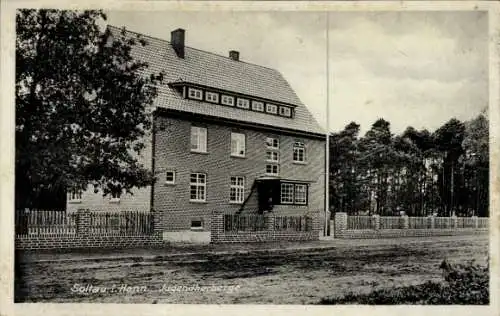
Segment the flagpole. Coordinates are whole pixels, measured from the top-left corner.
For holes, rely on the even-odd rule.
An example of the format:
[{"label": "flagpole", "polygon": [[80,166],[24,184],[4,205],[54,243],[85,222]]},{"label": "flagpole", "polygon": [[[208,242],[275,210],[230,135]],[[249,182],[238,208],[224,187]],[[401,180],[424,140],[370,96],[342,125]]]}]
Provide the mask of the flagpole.
[{"label": "flagpole", "polygon": [[329,169],[330,152],[329,148],[330,144],[329,129],[330,131],[329,118],[329,109],[330,103],[329,92],[329,73],[330,75],[329,68],[329,14],[330,13],[326,12],[326,133],[326,139],[325,162],[325,212],[324,235],[328,235],[328,227],[330,222],[330,218],[328,217],[330,205],[329,200],[329,184],[330,180],[329,173],[330,173]]}]

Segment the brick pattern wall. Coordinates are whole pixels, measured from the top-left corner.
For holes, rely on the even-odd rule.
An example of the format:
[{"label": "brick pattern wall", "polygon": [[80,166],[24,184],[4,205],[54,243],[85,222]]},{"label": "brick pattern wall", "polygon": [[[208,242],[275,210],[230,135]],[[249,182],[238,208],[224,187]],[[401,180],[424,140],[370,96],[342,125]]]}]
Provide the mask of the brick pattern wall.
[{"label": "brick pattern wall", "polygon": [[[447,229],[437,229],[433,228],[429,229],[409,229],[408,220],[408,216],[401,216],[401,225],[402,229],[380,229],[380,215],[375,215],[372,217],[374,229],[347,229],[347,213],[339,212],[335,213],[334,228],[334,234],[335,238],[350,239],[363,239],[386,238],[415,237],[442,236],[469,235],[477,235],[486,234],[489,232],[488,228],[477,228],[477,223],[475,228],[457,228],[457,218],[452,218],[453,228]],[[428,220],[432,223],[430,227],[434,227],[434,218],[429,216]]]},{"label": "brick pattern wall", "polygon": [[15,243],[15,249],[22,250],[65,249],[92,248],[123,248],[146,247],[157,247],[166,246],[161,235],[143,236],[95,236],[67,235],[65,236],[16,236]]},{"label": "brick pattern wall", "polygon": [[266,226],[269,228],[265,231],[258,231],[254,232],[250,231],[236,232],[224,232],[224,216],[225,212],[221,211],[215,211],[212,213],[211,238],[211,243],[217,244],[220,243],[241,243],[264,242],[270,242],[285,241],[289,242],[298,241],[308,241],[319,240],[320,225],[319,224],[319,216],[308,217],[305,224],[312,229],[308,231],[274,231],[274,215],[272,214],[266,217]]},{"label": "brick pattern wall", "polygon": [[[202,219],[204,230],[210,230],[211,215],[213,210],[237,211],[242,205],[229,203],[230,176],[243,176],[245,180],[245,197],[247,197],[256,177],[264,176],[266,161],[266,137],[272,136],[280,138],[280,177],[290,179],[311,181],[309,189],[309,206],[293,208],[293,213],[304,214],[310,210],[324,210],[325,141],[275,134],[214,124],[192,123],[183,119],[161,116],[155,123],[158,128],[156,135],[155,162],[155,173],[159,176],[155,186],[153,208],[155,213],[160,213],[157,229],[161,231],[173,231],[190,229],[191,221],[195,219]],[[194,203],[189,201],[190,175],[193,171],[207,174],[206,203]],[[207,154],[194,153],[190,152],[191,125],[207,128]],[[230,157],[231,131],[246,134],[246,158]],[[307,147],[307,164],[293,164],[293,141],[303,141]],[[165,174],[167,170],[176,172],[176,183],[172,185],[165,184]],[[245,210],[250,212],[250,205],[257,209],[257,194],[254,192]],[[277,207],[277,212],[291,212],[292,208],[284,209]]]}]

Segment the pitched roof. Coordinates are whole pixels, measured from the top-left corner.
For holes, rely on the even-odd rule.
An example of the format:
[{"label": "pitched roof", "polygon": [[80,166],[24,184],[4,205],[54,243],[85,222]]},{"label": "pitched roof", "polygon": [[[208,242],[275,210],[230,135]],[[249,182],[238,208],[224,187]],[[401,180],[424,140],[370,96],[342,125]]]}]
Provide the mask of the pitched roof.
[{"label": "pitched roof", "polygon": [[[230,58],[185,46],[185,58],[179,58],[173,48],[168,41],[140,34],[146,41],[146,46],[138,45],[134,46],[131,53],[133,57],[148,63],[148,72],[153,73],[164,72],[164,82],[158,90],[158,95],[155,106],[181,111],[254,123],[318,134],[326,134],[324,131],[281,74],[277,70],[241,61],[235,61]],[[257,97],[287,103],[296,106],[294,119],[272,115],[204,102],[186,99],[167,84],[175,81],[184,81]],[[111,32],[116,34],[122,30],[112,26],[108,26]],[[126,31],[126,35],[136,37],[138,33]]]}]

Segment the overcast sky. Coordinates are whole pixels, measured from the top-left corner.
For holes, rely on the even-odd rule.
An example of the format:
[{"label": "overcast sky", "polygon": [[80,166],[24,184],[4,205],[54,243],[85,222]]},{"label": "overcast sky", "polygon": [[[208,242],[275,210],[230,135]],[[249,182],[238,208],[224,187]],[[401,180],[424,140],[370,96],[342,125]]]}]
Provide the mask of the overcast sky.
[{"label": "overcast sky", "polygon": [[[488,47],[487,38],[488,22],[486,12],[331,12],[329,16],[329,29],[327,41],[327,19],[325,13],[285,12],[129,12],[109,11],[108,22],[116,26],[124,26],[130,30],[169,40],[171,31],[179,27],[186,29],[186,45],[227,56],[229,50],[239,50],[241,60],[266,66],[279,70],[289,82],[303,102],[322,125],[326,127],[326,92],[330,97],[330,130],[339,131],[352,120],[362,125],[363,134],[376,119],[382,117],[390,122],[394,133],[401,133],[408,125],[434,130],[452,117],[465,120],[475,117],[488,103]],[[329,66],[330,86],[327,91],[327,42],[329,46]]]}]

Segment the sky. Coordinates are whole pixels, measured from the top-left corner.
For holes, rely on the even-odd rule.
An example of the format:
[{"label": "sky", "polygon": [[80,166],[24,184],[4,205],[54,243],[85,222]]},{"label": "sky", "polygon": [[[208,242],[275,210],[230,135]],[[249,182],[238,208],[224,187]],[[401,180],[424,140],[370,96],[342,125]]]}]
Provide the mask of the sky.
[{"label": "sky", "polygon": [[[279,70],[320,124],[331,131],[339,131],[350,122],[354,121],[361,125],[362,134],[368,130],[375,120],[382,117],[390,122],[393,133],[402,133],[407,126],[434,130],[453,117],[463,120],[472,119],[488,106],[488,17],[486,12],[463,11],[431,12],[420,11],[406,12],[330,12],[328,18],[325,12],[261,11],[248,12],[200,11],[178,12],[170,11],[144,12],[108,11],[108,23],[134,31],[169,40],[171,30],[183,27],[186,31],[186,45],[192,47],[227,56],[230,50],[240,51],[240,60],[273,68]],[[327,111],[329,115],[328,129],[326,117]]]}]

